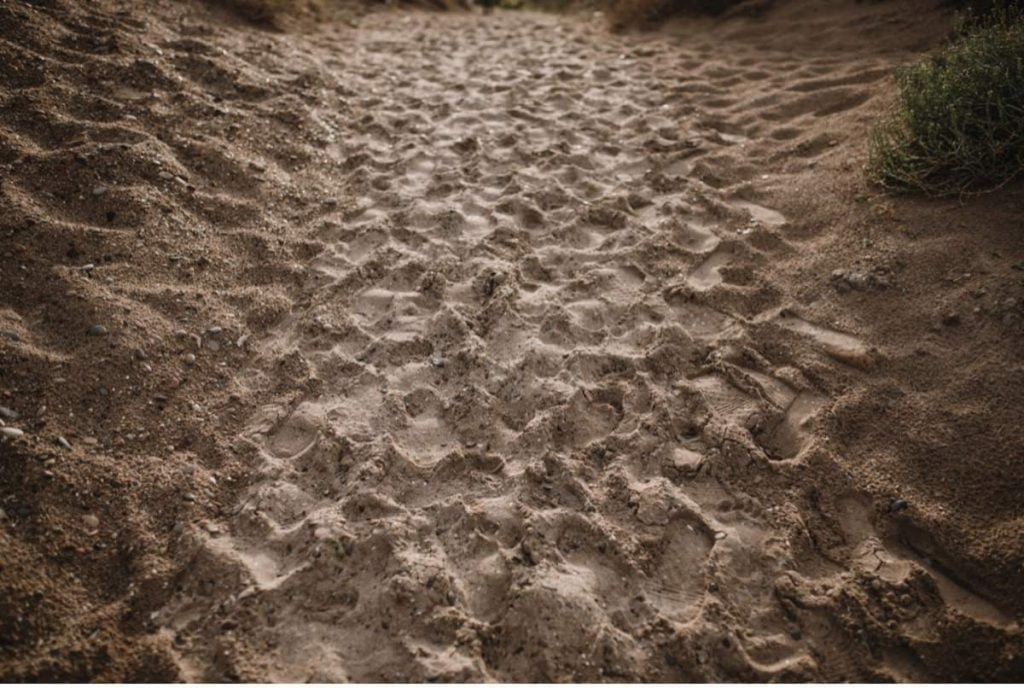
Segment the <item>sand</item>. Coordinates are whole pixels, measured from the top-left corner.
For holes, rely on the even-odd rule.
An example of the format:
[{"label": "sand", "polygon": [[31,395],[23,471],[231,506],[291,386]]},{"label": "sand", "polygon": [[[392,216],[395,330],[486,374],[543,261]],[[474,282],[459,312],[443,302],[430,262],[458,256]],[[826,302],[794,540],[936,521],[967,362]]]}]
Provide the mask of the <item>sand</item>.
[{"label": "sand", "polygon": [[203,4],[43,1],[0,6],[0,402],[6,434],[0,445],[0,676],[8,680],[492,681],[1007,680],[1024,678],[1024,521],[1021,516],[1024,295],[1021,185],[964,202],[885,198],[862,181],[865,131],[892,95],[891,67],[942,41],[950,18],[931,3],[785,2],[766,14],[674,23],[653,34],[609,34],[600,16],[498,12],[488,17],[395,10],[281,34],[260,30]]}]

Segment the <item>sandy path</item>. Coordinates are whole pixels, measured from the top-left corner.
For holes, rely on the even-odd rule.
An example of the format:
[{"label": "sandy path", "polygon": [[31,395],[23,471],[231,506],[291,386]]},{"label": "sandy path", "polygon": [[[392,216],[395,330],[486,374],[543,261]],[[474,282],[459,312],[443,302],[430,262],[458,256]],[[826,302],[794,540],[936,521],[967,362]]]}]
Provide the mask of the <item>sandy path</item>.
[{"label": "sandy path", "polygon": [[[885,74],[876,64],[799,64],[783,56],[717,62],[709,46],[682,48],[612,39],[578,23],[527,14],[490,18],[389,15],[373,19],[344,50],[341,92],[357,104],[337,135],[339,195],[352,203],[323,218],[315,233],[327,248],[310,264],[307,296],[263,346],[257,376],[293,358],[277,392],[245,433],[263,455],[265,479],[248,492],[234,519],[214,527],[198,577],[244,579],[225,590],[239,636],[273,649],[272,677],[300,680],[704,678],[845,675],[841,643],[804,638],[776,596],[780,578],[807,559],[806,529],[786,498],[789,481],[770,464],[815,450],[815,421],[831,404],[826,373],[801,370],[800,359],[853,371],[874,365],[867,343],[785,312],[780,292],[757,282],[756,267],[799,249],[783,236],[787,217],[740,194],[720,192],[728,174],[744,176],[742,122],[728,112],[742,98],[744,117],[768,123],[767,138],[788,139],[785,123],[808,112],[823,116],[858,105],[869,97],[861,85]],[[194,618],[201,598],[185,595],[162,622],[215,635],[220,616]],[[862,506],[852,498],[845,507],[858,539],[872,539]],[[208,637],[181,654],[200,676],[211,648]],[[782,104],[774,94],[783,79],[802,95]],[[881,561],[868,545],[862,566],[875,569]]]},{"label": "sandy path", "polygon": [[[803,426],[828,400],[796,370],[773,366],[748,349],[746,325],[709,294],[718,284],[736,284],[730,298],[746,304],[743,267],[787,220],[773,210],[748,202],[722,203],[710,189],[685,182],[697,154],[726,150],[740,139],[703,122],[682,130],[677,123],[695,120],[692,104],[678,96],[692,76],[679,76],[680,63],[701,56],[621,43],[546,17],[430,18],[415,15],[380,18],[346,50],[344,87],[366,110],[337,135],[346,170],[341,187],[354,206],[324,220],[317,234],[329,247],[312,264],[310,303],[288,317],[264,350],[265,361],[298,350],[307,364],[255,421],[248,434],[265,456],[266,480],[251,491],[236,518],[206,546],[220,566],[238,565],[252,578],[246,614],[277,616],[273,628],[245,630],[278,642],[279,677],[354,678],[591,678],[664,674],[670,664],[647,656],[657,645],[677,643],[672,629],[694,628],[734,613],[749,635],[741,642],[723,629],[693,649],[695,678],[726,643],[725,661],[771,674],[805,666],[811,657],[787,635],[788,623],[773,600],[773,582],[794,553],[772,524],[774,507],[746,493],[740,484],[769,477],[762,469],[737,481],[720,478],[760,460],[795,456],[809,441]],[[747,84],[740,68],[718,70],[715,79]]]},{"label": "sandy path", "polygon": [[[793,54],[745,43],[610,36],[598,22],[523,13],[474,16],[382,12],[359,26],[277,38],[180,19],[160,26],[159,56],[109,99],[137,100],[157,122],[87,130],[125,143],[123,157],[156,155],[175,174],[101,192],[121,203],[116,223],[132,223],[165,197],[187,231],[173,247],[195,271],[133,277],[120,267],[126,312],[141,302],[196,372],[181,380],[165,419],[218,439],[168,443],[188,460],[193,485],[166,549],[182,573],[152,580],[152,597],[131,603],[186,679],[325,680],[818,680],[935,678],[953,644],[968,643],[981,663],[1022,662],[1020,629],[1006,600],[1017,579],[990,575],[1007,586],[986,596],[905,513],[908,505],[875,468],[895,440],[873,437],[859,468],[843,460],[861,440],[862,405],[887,356],[916,357],[874,340],[867,320],[830,305],[804,309],[821,222],[812,210],[830,197],[796,198],[788,180],[807,173],[863,125],[891,59],[872,55]],[[203,303],[198,320],[226,326],[195,340],[170,334],[186,316],[182,301]],[[70,223],[100,222],[103,209],[95,198],[60,210]],[[212,485],[241,484],[237,502],[213,509]],[[893,274],[853,272],[849,288],[870,291]],[[226,429],[238,404],[251,409],[237,443]],[[856,7],[851,27],[878,9]],[[779,198],[808,217],[781,212]],[[204,250],[218,269],[203,270]]]}]

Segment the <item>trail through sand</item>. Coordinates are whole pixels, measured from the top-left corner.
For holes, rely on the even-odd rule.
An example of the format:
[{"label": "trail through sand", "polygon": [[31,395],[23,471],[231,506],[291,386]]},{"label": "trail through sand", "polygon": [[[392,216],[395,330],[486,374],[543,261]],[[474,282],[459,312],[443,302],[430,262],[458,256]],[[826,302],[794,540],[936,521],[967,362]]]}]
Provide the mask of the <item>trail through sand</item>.
[{"label": "trail through sand", "polygon": [[[782,213],[693,178],[698,167],[736,154],[746,141],[730,109],[742,93],[746,118],[768,118],[783,139],[785,122],[807,112],[823,115],[858,105],[869,96],[863,86],[886,73],[874,63],[837,70],[783,56],[717,63],[709,50],[617,41],[557,18],[527,15],[490,18],[407,15],[375,19],[343,53],[343,91],[362,107],[337,133],[341,188],[350,205],[324,217],[315,234],[327,247],[310,265],[308,301],[292,311],[262,346],[261,376],[283,357],[300,354],[306,365],[278,377],[279,392],[244,431],[264,458],[265,478],[247,493],[235,516],[206,541],[207,565],[196,576],[249,580],[232,591],[239,633],[275,647],[272,677],[300,679],[598,680],[604,678],[685,678],[843,676],[845,648],[824,638],[803,638],[777,592],[794,567],[825,576],[836,564],[807,553],[806,532],[770,464],[816,450],[818,419],[832,404],[837,387],[801,369],[801,356],[855,374],[874,365],[869,342],[781,310],[754,277],[756,267],[794,250]],[[903,581],[914,553],[893,554],[881,544],[852,497],[843,508],[865,551],[851,566]],[[201,596],[188,595],[166,611],[169,627],[205,627],[209,636],[182,655],[200,676],[219,620],[195,615]],[[988,606],[934,570],[969,614]],[[782,79],[806,97],[780,106],[773,101]]]},{"label": "trail through sand", "polygon": [[[829,122],[870,102],[890,68],[889,57],[805,56],[737,42],[611,36],[589,20],[522,13],[492,16],[384,13],[367,17],[357,31],[334,27],[295,37],[248,37],[244,30],[167,29],[161,58],[237,123],[215,140],[173,147],[183,162],[198,154],[207,164],[171,172],[200,188],[188,211],[220,231],[219,253],[249,285],[224,295],[220,313],[248,312],[243,326],[226,315],[227,335],[203,333],[199,363],[245,348],[254,355],[230,360],[232,403],[248,403],[234,451],[249,457],[234,501],[175,527],[174,557],[187,563],[141,624],[156,634],[184,679],[339,680],[807,680],[936,678],[950,660],[944,649],[986,639],[975,656],[1019,667],[1020,631],[1007,589],[957,572],[927,531],[912,525],[884,481],[857,488],[835,459],[860,436],[835,423],[837,408],[862,394],[888,354],[865,320],[830,321],[800,308],[793,264],[814,249],[806,221],[777,207],[780,166],[826,156],[846,134]],[[136,294],[164,312],[163,296]],[[236,336],[270,321],[245,343]],[[220,474],[207,463],[195,478]],[[121,98],[143,98],[126,84]]]}]

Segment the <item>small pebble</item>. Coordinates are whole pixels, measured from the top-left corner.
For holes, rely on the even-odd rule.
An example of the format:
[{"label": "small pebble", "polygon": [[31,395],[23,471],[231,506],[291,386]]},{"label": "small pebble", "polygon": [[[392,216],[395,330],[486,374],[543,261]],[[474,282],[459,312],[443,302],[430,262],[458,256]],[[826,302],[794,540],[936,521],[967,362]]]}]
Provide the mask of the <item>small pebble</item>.
[{"label": "small pebble", "polygon": [[70,450],[71,446],[67,439],[62,436],[58,436],[56,440],[57,444],[66,450]]},{"label": "small pebble", "polygon": [[432,358],[432,363],[435,367],[440,368],[444,367],[446,363],[445,359],[439,354],[435,354]]},{"label": "small pebble", "polygon": [[244,334],[237,339],[236,344],[237,347],[240,348],[244,347],[249,338],[249,334]]},{"label": "small pebble", "polygon": [[196,496],[192,493],[187,493],[183,495],[183,499],[188,502],[193,502],[196,500]]},{"label": "small pebble", "polygon": [[107,192],[107,187],[100,185],[93,188],[92,193],[95,196],[101,196]]},{"label": "small pebble", "polygon": [[223,332],[223,328],[219,326],[213,326],[207,329],[208,334],[215,336]]},{"label": "small pebble", "polygon": [[98,517],[92,514],[85,514],[82,519],[84,525],[91,530],[95,530],[100,526],[100,521]]},{"label": "small pebble", "polygon": [[4,427],[0,428],[0,436],[2,436],[10,439],[14,439],[22,437],[25,432],[17,428],[4,426]]},{"label": "small pebble", "polygon": [[728,535],[724,532],[720,531],[715,533],[714,539],[717,540],[721,540],[725,539]]},{"label": "small pebble", "polygon": [[20,415],[14,410],[4,406],[0,406],[0,417],[6,420],[17,420]]},{"label": "small pebble", "polygon": [[906,510],[909,506],[908,502],[903,499],[897,499],[892,501],[889,508],[890,512],[894,513]]},{"label": "small pebble", "polygon": [[195,365],[196,361],[196,357],[193,353],[189,353],[184,356],[184,360],[187,365],[191,366]]},{"label": "small pebble", "polygon": [[96,324],[89,327],[88,334],[91,336],[102,336],[108,334],[108,329],[104,326],[100,324]]}]

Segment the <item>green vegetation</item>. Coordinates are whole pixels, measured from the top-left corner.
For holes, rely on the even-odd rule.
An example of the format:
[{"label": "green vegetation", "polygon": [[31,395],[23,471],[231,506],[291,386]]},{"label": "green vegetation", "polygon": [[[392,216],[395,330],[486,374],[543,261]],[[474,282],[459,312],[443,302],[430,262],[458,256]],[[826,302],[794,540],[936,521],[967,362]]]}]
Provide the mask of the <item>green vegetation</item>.
[{"label": "green vegetation", "polygon": [[955,41],[936,56],[897,71],[899,94],[894,109],[871,134],[868,173],[870,181],[892,191],[919,191],[931,195],[954,195],[995,189],[1024,174],[1024,11],[1020,4],[995,1],[986,12],[973,12],[961,20]]}]

